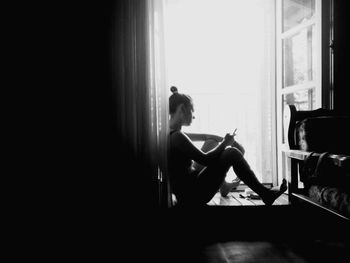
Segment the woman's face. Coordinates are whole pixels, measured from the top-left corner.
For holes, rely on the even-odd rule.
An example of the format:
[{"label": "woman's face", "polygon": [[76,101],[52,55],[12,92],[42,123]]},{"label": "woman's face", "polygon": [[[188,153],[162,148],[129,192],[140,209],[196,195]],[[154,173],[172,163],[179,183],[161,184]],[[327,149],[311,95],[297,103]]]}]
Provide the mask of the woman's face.
[{"label": "woman's face", "polygon": [[192,122],[193,119],[195,118],[193,114],[194,110],[193,106],[191,105],[186,106],[188,107],[184,107],[183,114],[184,114],[183,125],[188,126],[190,126]]}]

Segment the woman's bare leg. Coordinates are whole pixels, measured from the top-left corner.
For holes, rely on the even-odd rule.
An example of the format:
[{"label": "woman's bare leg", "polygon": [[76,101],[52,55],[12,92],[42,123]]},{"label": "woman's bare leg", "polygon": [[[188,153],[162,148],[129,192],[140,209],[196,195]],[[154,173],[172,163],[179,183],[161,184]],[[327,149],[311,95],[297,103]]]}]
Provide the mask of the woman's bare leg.
[{"label": "woman's bare leg", "polygon": [[197,183],[193,190],[192,203],[202,205],[208,203],[213,197],[217,191],[222,185],[222,183],[225,179],[227,171],[232,167],[239,178],[249,187],[260,196],[266,205],[271,205],[281,194],[287,190],[287,184],[285,179],[278,190],[272,190],[267,188],[259,182],[254,173],[238,148],[229,147],[224,150],[216,164],[204,168],[199,174]]},{"label": "woman's bare leg", "polygon": [[[227,183],[225,179],[228,171],[232,166],[232,157],[226,156],[225,152],[229,152],[230,147],[225,149],[217,163],[207,167],[204,167],[200,172],[198,176],[198,181],[195,189],[193,189],[193,199],[196,204],[205,204],[209,202],[217,192],[219,188],[221,193],[225,196],[232,190],[232,183]],[[208,149],[205,147],[213,146],[215,141],[204,146],[204,151]],[[239,149],[233,148],[240,153],[240,156],[243,156]],[[235,187],[237,184],[235,181]]]},{"label": "woman's bare leg", "polygon": [[[224,179],[220,187],[220,194],[225,197],[229,194],[228,193],[237,188],[241,181],[239,177],[238,177],[231,182],[225,181]],[[210,139],[205,141],[201,149],[203,152],[207,152],[211,150],[217,146],[218,142],[214,140]],[[193,167],[196,171],[201,171],[205,166],[202,165],[198,163],[194,162]],[[244,154],[244,150],[242,146],[236,142],[232,144],[239,147],[240,152],[241,150],[242,155]]]},{"label": "woman's bare leg", "polygon": [[226,175],[231,165],[222,165],[219,161],[215,164],[202,169],[198,176],[197,184],[193,190],[193,199],[196,204],[205,204],[209,202],[214,196],[222,185],[225,180]]},{"label": "woman's bare leg", "polygon": [[226,167],[231,164],[236,174],[242,181],[262,198],[263,202],[267,205],[271,205],[281,194],[287,190],[287,183],[284,179],[282,183],[279,190],[272,190],[267,188],[262,184],[259,181],[252,170],[240,151],[236,148],[232,147],[228,147],[222,154],[220,160],[223,167]]}]

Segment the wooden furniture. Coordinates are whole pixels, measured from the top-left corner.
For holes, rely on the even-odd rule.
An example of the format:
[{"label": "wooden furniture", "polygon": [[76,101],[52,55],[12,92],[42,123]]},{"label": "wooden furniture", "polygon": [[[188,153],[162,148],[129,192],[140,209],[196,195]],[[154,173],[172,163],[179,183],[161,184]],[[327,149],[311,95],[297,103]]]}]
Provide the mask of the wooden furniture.
[{"label": "wooden furniture", "polygon": [[[284,152],[288,159],[288,193],[291,204],[302,202],[305,202],[313,206],[316,206],[342,219],[350,221],[348,216],[345,216],[335,209],[316,202],[308,196],[307,190],[301,182],[300,179],[300,170],[305,160],[311,153],[311,151],[302,150],[298,141],[298,137],[296,133],[296,127],[299,122],[307,118],[321,117],[326,116],[338,116],[342,115],[341,113],[333,110],[318,109],[311,111],[298,111],[294,105],[287,105],[284,110],[283,130],[285,141],[285,146]],[[350,172],[350,156],[347,154],[336,153],[336,154],[331,153],[328,157],[333,162],[335,166],[340,167]],[[322,152],[313,151],[313,158],[317,158]]]}]

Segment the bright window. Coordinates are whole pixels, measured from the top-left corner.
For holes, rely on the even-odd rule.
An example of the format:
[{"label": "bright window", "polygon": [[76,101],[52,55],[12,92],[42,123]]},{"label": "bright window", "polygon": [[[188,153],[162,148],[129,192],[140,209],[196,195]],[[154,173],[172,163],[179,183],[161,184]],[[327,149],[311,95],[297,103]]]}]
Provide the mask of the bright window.
[{"label": "bright window", "polygon": [[[179,92],[191,95],[194,100],[195,114],[196,118],[191,126],[186,131],[217,134],[223,136],[237,128],[237,139],[246,149],[245,157],[260,180],[270,184],[276,177],[277,164],[276,160],[275,87],[275,0],[251,0],[247,1],[219,0],[167,0],[165,7],[165,45],[168,83],[179,87]],[[295,39],[285,43],[288,50],[295,48],[305,39],[301,36],[301,40]],[[302,64],[300,71],[307,74],[297,78],[308,77],[308,65]],[[230,171],[230,176],[234,177],[234,173]],[[304,54],[295,54],[299,57]]]}]

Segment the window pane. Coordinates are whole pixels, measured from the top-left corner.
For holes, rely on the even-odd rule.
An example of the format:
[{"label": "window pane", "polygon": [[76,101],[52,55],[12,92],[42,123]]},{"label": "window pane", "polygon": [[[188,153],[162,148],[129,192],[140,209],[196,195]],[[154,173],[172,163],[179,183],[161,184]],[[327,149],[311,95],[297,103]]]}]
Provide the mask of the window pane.
[{"label": "window pane", "polygon": [[[282,112],[284,112],[285,107],[288,105],[294,105],[298,111],[314,110],[315,108],[316,102],[315,89],[313,88],[283,95],[282,102]],[[284,144],[285,140],[284,135],[282,132],[282,141]],[[283,120],[284,121],[282,117],[282,131],[284,126]]]},{"label": "window pane", "polygon": [[308,81],[312,81],[314,78],[315,61],[316,57],[315,50],[315,42],[314,26],[311,26],[302,30],[298,33],[290,37],[283,40],[283,88],[294,85],[301,84]]},{"label": "window pane", "polygon": [[283,2],[282,0],[283,10],[283,17],[282,21],[283,25],[283,32],[296,26],[306,21],[311,19],[315,13],[315,0],[284,0]]}]

